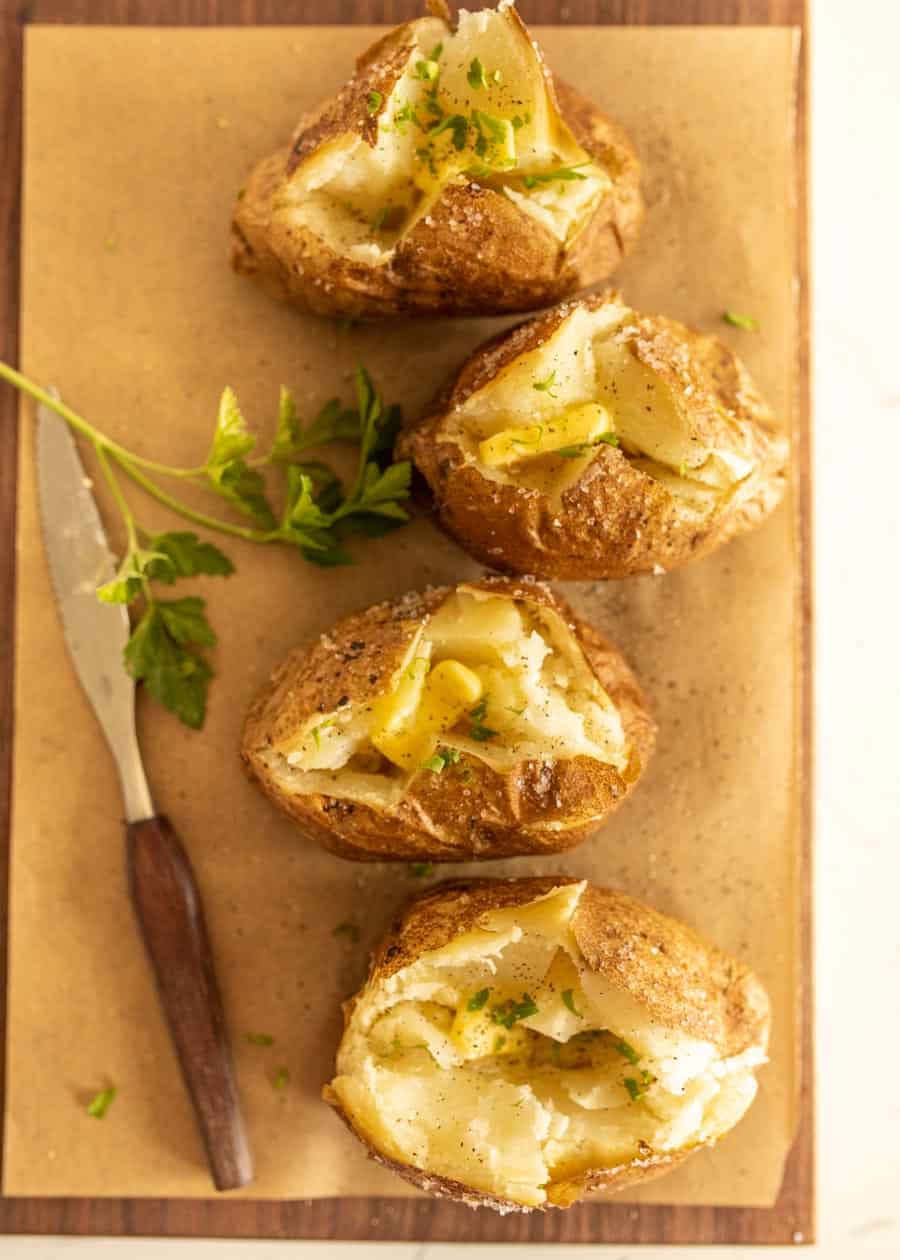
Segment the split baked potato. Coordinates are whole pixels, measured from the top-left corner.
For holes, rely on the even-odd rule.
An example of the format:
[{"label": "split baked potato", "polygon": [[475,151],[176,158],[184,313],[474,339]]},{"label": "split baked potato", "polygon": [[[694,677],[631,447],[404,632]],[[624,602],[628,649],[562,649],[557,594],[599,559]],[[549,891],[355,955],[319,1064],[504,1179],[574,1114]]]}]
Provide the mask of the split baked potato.
[{"label": "split baked potato", "polygon": [[295,650],[278,670],[246,718],[242,749],[246,765],[268,795],[311,836],[339,855],[360,860],[419,859],[455,861],[558,852],[578,843],[613,811],[635,784],[651,752],[655,731],[635,679],[620,654],[591,627],[573,620],[570,610],[542,584],[495,578],[423,592],[373,607],[338,624],[311,647]]},{"label": "split baked potato", "polygon": [[782,498],[789,446],[743,364],[724,343],[664,317],[638,314],[612,292],[564,303],[490,341],[476,351],[418,424],[400,436],[397,457],[412,459],[430,488],[439,521],[468,552],[492,568],[560,579],[614,578],[666,571],[702,555],[760,523]]},{"label": "split baked potato", "polygon": [[766,1061],[770,1005],[761,984],[746,967],[700,939],[689,927],[623,894],[562,877],[445,883],[414,900],[375,953],[366,985],[345,1007],[345,1030],[337,1056],[336,1075],[324,1094],[375,1158],[429,1193],[506,1211],[569,1205],[589,1190],[616,1191],[666,1172],[731,1129],[750,1106],[756,1091],[755,1069]]},{"label": "split baked potato", "polygon": [[502,0],[496,11],[460,12],[455,29],[444,16],[423,17],[393,30],[359,58],[355,75],[337,96],[300,121],[291,144],[259,163],[240,194],[233,215],[233,265],[240,272],[256,276],[276,293],[315,313],[362,318],[418,314],[488,314],[536,309],[608,276],[637,235],[643,214],[638,161],[625,134],[577,91],[553,79],[510,0]]}]

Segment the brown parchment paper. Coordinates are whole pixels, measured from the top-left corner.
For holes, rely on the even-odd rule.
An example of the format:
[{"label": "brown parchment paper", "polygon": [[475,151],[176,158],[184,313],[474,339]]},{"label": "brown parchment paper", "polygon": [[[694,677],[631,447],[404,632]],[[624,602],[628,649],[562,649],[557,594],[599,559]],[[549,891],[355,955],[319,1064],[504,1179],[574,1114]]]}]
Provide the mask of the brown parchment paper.
[{"label": "brown parchment paper", "polygon": [[[233,384],[250,419],[271,432],[279,384],[290,385],[308,417],[329,395],[351,396],[352,366],[361,357],[389,398],[415,414],[450,367],[498,325],[463,321],[346,331],[279,306],[226,267],[229,208],[250,164],[287,137],[301,112],[338,86],[375,31],[347,28],[177,30],[37,27],[27,29],[22,353],[24,369],[133,449],[182,466],[203,460],[221,387]],[[471,575],[476,567],[425,519],[385,540],[363,544],[356,568],[324,572],[281,550],[230,543],[236,577],[198,582],[221,638],[206,730],[192,734],[154,704],[139,704],[140,735],[155,799],[183,834],[204,891],[258,1174],[250,1197],[412,1193],[369,1161],[319,1099],[339,1035],[339,1003],[363,977],[367,953],[394,909],[417,885],[404,865],[359,866],[328,856],[303,840],[243,777],[235,757],[243,711],[285,651],[355,608],[410,588]],[[561,870],[620,886],[687,920],[758,968],[774,1000],[773,1054],[751,1114],[721,1145],[631,1197],[645,1201],[764,1205],[775,1199],[795,1122],[796,870],[795,798],[796,574],[791,502],[758,532],[678,574],[569,588],[567,594],[626,650],[647,687],[661,729],[657,756],[634,798],[594,840],[560,858],[483,865],[484,875]],[[125,894],[120,800],[110,757],[66,656],[45,568],[35,504],[31,407],[24,407],[21,444],[11,954],[3,1191],[8,1194],[204,1196],[211,1188]],[[644,159],[649,216],[641,244],[617,278],[632,302],[716,331],[738,347],[789,427],[794,386],[792,148],[795,35],[787,30],[587,29],[542,31],[550,63],[627,125]],[[110,1082],[119,1095],[102,1123],[84,1114],[86,1098]],[[760,318],[757,336],[722,326],[726,306]],[[170,518],[136,497],[140,520],[151,527]],[[332,930],[349,918],[361,927],[358,945]],[[117,544],[122,538],[104,493],[97,491]],[[271,1048],[248,1044],[248,1031],[274,1036]],[[291,1072],[288,1089],[272,1088],[282,1064]]]}]

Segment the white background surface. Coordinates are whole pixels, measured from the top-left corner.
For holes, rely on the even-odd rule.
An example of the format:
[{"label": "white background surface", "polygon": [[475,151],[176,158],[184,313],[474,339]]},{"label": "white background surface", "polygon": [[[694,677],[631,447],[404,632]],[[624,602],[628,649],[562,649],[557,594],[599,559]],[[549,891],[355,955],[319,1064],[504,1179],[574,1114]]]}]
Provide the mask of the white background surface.
[{"label": "white background surface", "polygon": [[[900,711],[898,517],[900,510],[900,182],[900,4],[895,0],[810,0],[813,44],[813,238],[817,636],[817,902],[819,1161],[819,1260],[849,1260],[875,1253],[900,1257],[900,1091],[893,1080],[900,1035],[900,781],[896,713]],[[35,1239],[4,1239],[0,1244],[3,1260],[218,1260],[378,1260],[461,1260],[462,1248],[447,1246]],[[601,1252],[611,1260],[675,1260],[696,1253],[690,1248],[568,1247],[566,1256]],[[508,1260],[511,1247],[468,1247],[466,1260]],[[749,1249],[703,1248],[702,1260],[755,1254]],[[528,1248],[528,1260],[560,1260],[554,1247]],[[775,1248],[764,1254],[774,1260],[795,1249]]]}]

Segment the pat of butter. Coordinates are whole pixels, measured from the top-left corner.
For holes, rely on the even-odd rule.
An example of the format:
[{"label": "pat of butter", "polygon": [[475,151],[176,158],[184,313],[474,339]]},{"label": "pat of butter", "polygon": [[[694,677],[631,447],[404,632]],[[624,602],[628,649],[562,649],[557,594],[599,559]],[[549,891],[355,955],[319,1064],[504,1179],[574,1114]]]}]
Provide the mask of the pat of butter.
[{"label": "pat of butter", "polygon": [[595,402],[571,406],[559,414],[536,424],[503,430],[479,444],[479,458],[486,467],[504,467],[540,455],[592,443],[614,430],[612,418],[607,410]]},{"label": "pat of butter", "polygon": [[372,743],[388,760],[407,770],[414,770],[433,753],[439,735],[451,729],[482,696],[483,684],[476,673],[457,661],[444,659],[429,672],[417,671],[424,676],[411,678],[408,670],[398,689],[376,706],[370,737]]}]

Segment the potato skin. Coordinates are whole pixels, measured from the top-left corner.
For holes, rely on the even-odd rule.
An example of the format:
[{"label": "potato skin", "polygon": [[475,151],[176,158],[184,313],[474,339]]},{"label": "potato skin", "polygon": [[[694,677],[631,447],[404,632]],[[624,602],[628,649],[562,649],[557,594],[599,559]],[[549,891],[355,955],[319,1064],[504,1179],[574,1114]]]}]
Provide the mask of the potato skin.
[{"label": "potato skin", "polygon": [[[587,885],[573,920],[574,936],[592,971],[621,987],[646,1006],[652,1017],[685,1034],[711,1041],[722,1055],[732,1056],[754,1047],[767,1048],[770,1024],[770,1001],[759,980],[746,966],[705,941],[687,925],[619,891]],[[428,952],[440,949],[457,936],[472,929],[484,914],[499,909],[525,904],[561,886],[580,882],[568,876],[446,881],[410,899],[373,953],[366,985],[343,1006],[345,1029],[363,995]],[[617,1167],[587,1171],[583,1177],[551,1186],[548,1207],[569,1207],[589,1191],[616,1192],[669,1172],[703,1144],[676,1151],[646,1155]],[[368,1136],[344,1111],[336,1093],[327,1085],[322,1094],[374,1158],[428,1194],[504,1212],[535,1210],[518,1203],[482,1193],[460,1183],[393,1160],[376,1149]]]},{"label": "potato skin", "polygon": [[663,380],[687,390],[697,435],[711,443],[720,432],[730,447],[737,436],[742,454],[759,462],[747,494],[706,518],[699,518],[648,475],[631,465],[620,450],[601,443],[591,464],[557,504],[538,490],[490,481],[464,460],[458,445],[446,435],[445,424],[451,412],[518,356],[540,346],[579,304],[592,311],[620,301],[619,294],[609,292],[562,304],[483,344],[435,399],[423,417],[398,438],[397,458],[411,458],[430,490],[439,524],[473,556],[494,569],[562,580],[607,579],[667,571],[713,551],[732,538],[757,526],[778,505],[786,485],[787,440],[776,430],[772,415],[740,360],[721,342],[661,316],[633,315],[617,337],[627,340],[637,357],[658,371]]},{"label": "potato skin", "polygon": [[305,227],[287,222],[276,207],[279,193],[300,161],[337,135],[353,131],[375,144],[378,121],[365,107],[369,92],[378,91],[387,99],[416,41],[414,21],[389,33],[358,60],[356,74],[335,97],[301,120],[290,145],[258,163],[233,211],[232,264],[237,272],[256,277],[269,291],[317,315],[366,319],[427,315],[483,315],[525,311],[543,307],[609,276],[637,237],[644,215],[638,159],[625,133],[577,91],[543,71],[550,94],[579,144],[604,167],[614,183],[589,222],[567,247],[499,191],[474,184],[448,186],[426,216],[404,238],[387,264],[375,265],[343,257]]},{"label": "potato skin", "polygon": [[[364,704],[383,692],[423,618],[437,609],[456,588],[436,588],[374,607],[341,622],[311,647],[298,649],[281,665],[249,711],[244,730],[241,753],[248,770],[278,807],[292,817],[306,834],[340,856],[357,860],[486,860],[525,854],[539,855],[562,851],[581,842],[622,802],[634,786],[652,751],[656,733],[638,684],[622,656],[593,628],[574,620],[570,609],[543,584],[489,577],[463,586],[530,601],[558,611],[573,629],[593,671],[619,709],[632,758],[623,773],[585,756],[551,764],[527,760],[501,773],[465,753],[458,764],[440,775],[420,770],[400,802],[381,810],[368,804],[317,794],[289,795],[279,785],[263,757],[270,746],[291,736],[313,712],[330,712],[349,700]],[[574,819],[576,824],[561,831],[541,825],[553,819]]]}]

